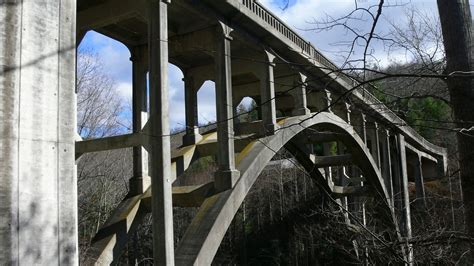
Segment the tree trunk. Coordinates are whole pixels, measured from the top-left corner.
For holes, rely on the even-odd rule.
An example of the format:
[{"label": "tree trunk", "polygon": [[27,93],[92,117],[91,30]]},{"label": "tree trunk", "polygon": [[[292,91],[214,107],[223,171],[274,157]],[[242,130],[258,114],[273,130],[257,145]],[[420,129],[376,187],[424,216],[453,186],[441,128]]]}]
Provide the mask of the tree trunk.
[{"label": "tree trunk", "polygon": [[[462,130],[457,133],[460,162],[460,171],[463,188],[466,222],[468,226],[468,231],[471,237],[474,237],[474,130],[468,130],[473,127],[474,115],[474,89],[472,79],[468,78],[453,77],[446,79],[450,93],[451,101],[457,128]],[[437,0],[442,29],[447,62],[447,74],[457,71],[466,72],[474,70],[473,57],[472,23],[469,2],[468,0]],[[471,245],[471,254],[474,249],[474,245]]]}]

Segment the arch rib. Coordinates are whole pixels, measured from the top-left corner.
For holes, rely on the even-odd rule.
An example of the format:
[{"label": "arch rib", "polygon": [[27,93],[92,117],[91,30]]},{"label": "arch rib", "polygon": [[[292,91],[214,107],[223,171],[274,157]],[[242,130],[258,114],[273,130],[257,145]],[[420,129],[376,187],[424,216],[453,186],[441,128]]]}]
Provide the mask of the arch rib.
[{"label": "arch rib", "polygon": [[367,148],[351,126],[334,114],[324,112],[320,113],[288,118],[283,123],[275,135],[263,138],[250,143],[248,148],[243,151],[237,160],[239,163],[237,168],[241,175],[233,189],[222,192],[206,199],[188,228],[176,252],[176,265],[210,265],[226,232],[245,197],[261,172],[275,154],[279,150],[299,133],[308,128],[318,126],[342,132],[349,136],[349,140],[354,152],[358,155],[356,160],[365,173],[367,179],[372,185],[378,196],[387,208],[393,221],[395,221],[393,212],[388,202],[389,198],[381,174]]}]

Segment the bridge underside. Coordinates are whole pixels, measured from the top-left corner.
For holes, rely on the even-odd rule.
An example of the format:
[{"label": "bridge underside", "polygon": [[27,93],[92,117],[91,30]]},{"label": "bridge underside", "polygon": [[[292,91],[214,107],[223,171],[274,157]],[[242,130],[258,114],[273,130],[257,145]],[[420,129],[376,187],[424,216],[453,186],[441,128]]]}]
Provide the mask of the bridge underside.
[{"label": "bridge underside", "polygon": [[[427,142],[363,88],[353,89],[357,82],[336,71],[336,67],[313,47],[256,2],[251,0],[201,1],[172,0],[79,0],[73,1],[12,1],[0,8],[0,31],[12,35],[0,35],[0,84],[6,84],[0,92],[1,107],[0,168],[5,170],[4,178],[0,179],[0,261],[27,264],[78,264],[75,160],[90,152],[133,147],[133,173],[128,194],[94,238],[93,247],[87,255],[90,264],[107,264],[116,262],[131,234],[147,213],[153,213],[154,255],[157,264],[210,264],[237,210],[260,173],[279,149],[286,148],[322,189],[347,212],[347,196],[364,194],[373,197],[381,203],[380,215],[393,224],[393,229],[401,237],[411,237],[408,181],[415,181],[417,201],[424,202],[424,180],[438,178],[445,173],[446,151]],[[94,30],[124,43],[130,50],[133,67],[133,134],[75,142],[75,50],[88,30]],[[168,120],[167,62],[180,68],[184,74],[186,118],[186,133],[181,147],[171,150]],[[206,80],[214,80],[216,87],[217,128],[205,132],[199,131],[197,93]],[[212,182],[184,187],[172,185],[194,161],[207,156],[217,156],[218,169]],[[173,244],[173,206],[200,208],[175,251]],[[244,97],[252,97],[257,104],[258,120],[250,123],[238,123],[235,118],[236,107]],[[312,148],[315,143],[324,146],[324,155],[316,156]],[[337,143],[338,153],[331,153],[330,143]],[[340,168],[340,176],[333,176],[330,168]],[[411,256],[408,246],[407,259]]]}]

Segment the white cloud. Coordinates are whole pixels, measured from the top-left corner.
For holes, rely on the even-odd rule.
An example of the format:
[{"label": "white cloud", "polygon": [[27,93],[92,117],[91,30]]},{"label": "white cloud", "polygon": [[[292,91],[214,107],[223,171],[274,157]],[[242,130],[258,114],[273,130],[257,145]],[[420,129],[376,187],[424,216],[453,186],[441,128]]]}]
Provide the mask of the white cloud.
[{"label": "white cloud", "polygon": [[132,96],[132,83],[130,82],[119,82],[116,84],[116,88],[120,95],[124,100],[129,101],[131,102]]}]

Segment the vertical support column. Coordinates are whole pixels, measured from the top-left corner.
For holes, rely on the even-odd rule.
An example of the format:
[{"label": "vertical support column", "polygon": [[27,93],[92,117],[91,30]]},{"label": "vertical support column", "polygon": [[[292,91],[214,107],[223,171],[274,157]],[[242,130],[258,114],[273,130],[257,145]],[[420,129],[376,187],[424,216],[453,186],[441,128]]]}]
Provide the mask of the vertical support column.
[{"label": "vertical support column", "polygon": [[224,23],[219,21],[217,26],[216,39],[215,71],[216,75],[215,81],[216,85],[217,122],[218,146],[218,170],[215,176],[215,186],[217,190],[224,190],[232,188],[235,184],[240,174],[235,168],[234,139],[233,118],[232,95],[231,49],[231,44],[232,38],[230,34],[232,30],[229,26]]},{"label": "vertical support column", "polygon": [[278,128],[276,120],[276,111],[275,96],[274,73],[274,68],[275,64],[274,62],[275,56],[267,51],[264,51],[266,64],[264,65],[264,69],[260,83],[261,88],[260,107],[262,115],[262,122],[267,134],[273,135]]},{"label": "vertical support column", "polygon": [[[355,128],[360,128],[358,133],[366,146],[367,142],[366,119],[366,115],[360,111],[360,115],[352,119]],[[357,209],[360,209],[360,214],[363,226],[367,226],[367,217],[365,203],[365,199],[359,196],[355,198]],[[363,254],[364,258],[364,265],[368,265],[368,251],[367,244],[364,240]],[[363,179],[363,175],[361,173],[359,169],[354,169],[353,173],[357,173],[359,178]],[[363,187],[365,182],[361,181],[359,186]]]},{"label": "vertical support column", "polygon": [[12,1],[1,1],[0,10],[0,118],[0,265],[78,265],[77,198],[77,182],[74,155],[75,151],[76,103],[75,87],[76,51],[76,0],[62,1],[57,0],[43,1]]},{"label": "vertical support column", "polygon": [[361,137],[367,147],[367,134],[366,125],[367,121],[366,116],[364,113],[361,113],[361,121],[362,135]]},{"label": "vertical support column", "polygon": [[294,100],[294,108],[291,114],[295,116],[300,115],[306,115],[310,113],[310,111],[307,107],[306,88],[306,81],[307,77],[303,74],[302,73],[298,73],[293,84],[295,86],[289,91],[292,96]]},{"label": "vertical support column", "polygon": [[184,81],[185,99],[185,114],[186,132],[183,138],[183,145],[191,145],[195,144],[200,141],[202,137],[199,132],[198,117],[198,110],[197,93],[199,88],[202,84],[196,84],[194,77],[190,74],[185,72],[183,80]]},{"label": "vertical support column", "polygon": [[[325,173],[325,177],[327,181],[329,187],[331,188],[334,186],[334,182],[332,176],[332,168],[329,166],[324,168]],[[323,142],[323,155],[325,156],[330,155],[330,150],[331,148],[330,143],[325,142],[324,144]]]},{"label": "vertical support column", "polygon": [[424,180],[422,168],[422,163],[420,154],[417,154],[416,160],[414,168],[415,187],[416,191],[416,201],[421,207],[425,207],[426,205],[425,197]]},{"label": "vertical support column", "polygon": [[394,197],[393,186],[392,173],[391,164],[392,166],[390,143],[390,131],[386,128],[385,133],[384,144],[382,149],[384,161],[383,164],[383,174],[386,186],[387,187],[390,199],[388,201],[390,202],[392,209],[394,206]]},{"label": "vertical support column", "polygon": [[325,94],[324,98],[325,104],[325,108],[327,112],[332,112],[332,108],[331,107],[332,103],[331,92],[329,90],[325,89],[324,90],[324,94]]},{"label": "vertical support column", "polygon": [[[258,108],[258,106],[256,107],[257,115],[257,120],[262,120],[263,122],[263,112],[262,108]],[[260,96],[254,96],[252,97],[251,97],[253,101],[257,104],[257,103],[261,103],[262,101],[262,97]],[[276,120],[276,109],[275,111],[275,122]],[[274,102],[274,99],[273,100]]]},{"label": "vertical support column", "polygon": [[[132,100],[133,133],[140,133],[148,119],[147,100],[147,86],[146,84],[147,80],[146,76],[147,74],[147,51],[145,46],[139,46],[131,48],[131,56],[133,76],[132,93]],[[133,147],[133,176],[130,180],[130,189],[129,196],[133,196],[141,194],[150,186],[151,182],[148,171],[148,153],[142,145],[137,147]]]},{"label": "vertical support column", "polygon": [[346,102],[344,102],[344,104],[346,112],[346,122],[349,124],[351,124],[351,110],[350,106],[351,107],[350,103]]},{"label": "vertical support column", "polygon": [[[399,159],[400,166],[401,181],[403,196],[403,201],[402,221],[401,226],[403,231],[403,235],[406,237],[407,241],[411,239],[412,235],[411,224],[411,219],[410,204],[408,188],[408,184],[407,165],[406,159],[405,140],[403,135],[399,133],[398,137]],[[413,249],[411,244],[407,244],[407,248],[408,250],[407,255],[409,264],[413,264]]]},{"label": "vertical support column", "polygon": [[368,141],[370,141],[370,152],[374,160],[378,167],[380,167],[380,147],[379,142],[378,127],[378,123],[374,121],[369,122],[369,126],[370,125],[368,133],[366,133],[368,138]]},{"label": "vertical support column", "polygon": [[149,140],[151,159],[152,201],[153,231],[153,243],[154,263],[158,265],[174,265],[173,223],[172,202],[171,177],[170,132],[169,128],[168,87],[168,26],[167,9],[170,1],[164,0],[148,0],[149,6],[149,60],[150,68],[149,79],[150,101],[150,128],[151,130]]},{"label": "vertical support column", "polygon": [[373,141],[373,153],[375,154],[374,158],[376,161],[378,167],[381,168],[381,162],[380,149],[379,132],[379,128],[378,123],[374,121],[373,123],[374,127],[374,131],[373,136],[374,136]]}]

